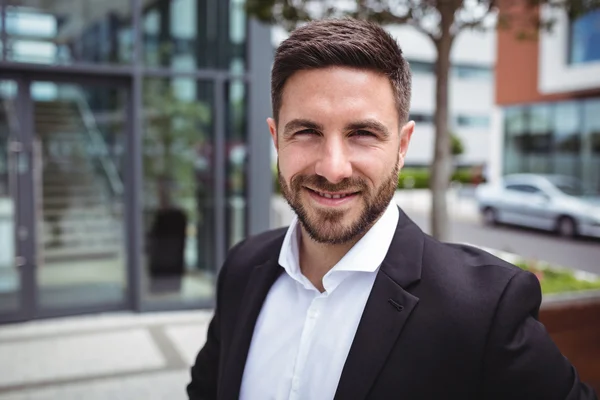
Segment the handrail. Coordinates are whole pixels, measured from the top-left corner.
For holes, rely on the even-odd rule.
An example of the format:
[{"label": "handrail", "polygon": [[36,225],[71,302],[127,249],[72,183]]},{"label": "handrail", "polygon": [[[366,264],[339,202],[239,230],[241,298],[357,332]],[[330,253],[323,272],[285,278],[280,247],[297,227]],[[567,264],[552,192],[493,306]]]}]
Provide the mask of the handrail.
[{"label": "handrail", "polygon": [[105,156],[108,154],[108,148],[105,141],[97,127],[95,119],[86,100],[84,99],[82,94],[78,90],[76,100],[77,106],[85,126],[87,135],[89,136],[91,143],[98,146],[102,151],[98,157],[103,171],[107,178],[113,195],[120,196],[123,194],[123,184],[113,160],[109,157]]},{"label": "handrail", "polygon": [[[9,133],[13,133],[18,131],[19,129],[19,122],[17,118],[14,116],[16,115],[14,111],[10,106],[11,102],[5,100],[7,100],[8,99],[3,99],[2,104],[4,108],[7,119],[9,131]],[[9,138],[10,140],[10,135]]]}]

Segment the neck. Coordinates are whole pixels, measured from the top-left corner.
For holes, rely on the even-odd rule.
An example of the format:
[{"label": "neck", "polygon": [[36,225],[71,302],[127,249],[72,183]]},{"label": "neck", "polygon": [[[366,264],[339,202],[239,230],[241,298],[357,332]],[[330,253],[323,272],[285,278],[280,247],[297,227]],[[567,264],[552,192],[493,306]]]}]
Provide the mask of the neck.
[{"label": "neck", "polygon": [[303,274],[321,293],[325,290],[322,282],[323,278],[344,256],[360,239],[359,237],[349,242],[341,244],[325,244],[314,241],[302,226],[301,231],[301,237],[299,249],[299,256],[300,267]]}]

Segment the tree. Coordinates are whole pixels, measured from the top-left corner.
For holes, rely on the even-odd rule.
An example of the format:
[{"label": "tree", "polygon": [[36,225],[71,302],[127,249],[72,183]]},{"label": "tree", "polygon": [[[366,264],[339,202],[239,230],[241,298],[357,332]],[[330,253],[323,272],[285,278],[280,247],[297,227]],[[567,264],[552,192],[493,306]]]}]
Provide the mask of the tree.
[{"label": "tree", "polygon": [[447,129],[448,117],[448,88],[451,48],[458,34],[467,29],[492,29],[496,24],[500,27],[514,29],[519,38],[533,37],[539,29],[549,29],[553,21],[545,18],[537,11],[540,6],[565,9],[572,18],[598,5],[599,0],[247,0],[247,11],[262,21],[277,24],[291,31],[298,25],[314,19],[348,17],[373,21],[383,25],[408,24],[432,40],[437,52],[437,59],[435,67],[436,77],[436,104],[434,157],[431,169],[431,180],[432,202],[430,223],[433,236],[441,240],[449,240],[449,222],[445,195],[452,171],[451,160],[451,138]]}]

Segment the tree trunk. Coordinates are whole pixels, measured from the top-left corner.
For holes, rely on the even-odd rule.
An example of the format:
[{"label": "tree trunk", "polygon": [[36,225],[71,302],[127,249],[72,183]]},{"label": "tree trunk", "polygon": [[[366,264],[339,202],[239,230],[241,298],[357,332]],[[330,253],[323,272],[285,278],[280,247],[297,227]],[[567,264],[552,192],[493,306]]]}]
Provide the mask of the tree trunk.
[{"label": "tree trunk", "polygon": [[454,40],[450,30],[454,17],[454,10],[448,6],[440,6],[441,21],[440,26],[442,35],[435,42],[437,50],[436,75],[436,101],[434,158],[432,163],[430,184],[431,192],[431,203],[430,226],[431,233],[437,240],[446,241],[450,240],[450,231],[446,197],[447,190],[451,175],[451,146],[448,128],[448,95],[450,60],[450,51]]}]

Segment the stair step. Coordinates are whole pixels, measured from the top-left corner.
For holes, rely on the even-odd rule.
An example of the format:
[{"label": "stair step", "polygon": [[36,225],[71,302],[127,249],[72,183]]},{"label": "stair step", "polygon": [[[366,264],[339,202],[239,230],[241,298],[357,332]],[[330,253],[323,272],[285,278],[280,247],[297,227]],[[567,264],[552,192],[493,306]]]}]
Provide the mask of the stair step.
[{"label": "stair step", "polygon": [[60,199],[57,200],[51,199],[43,201],[42,205],[44,213],[47,211],[58,210],[65,211],[75,207],[88,207],[101,206],[106,204],[106,200],[102,199],[91,199],[86,201],[68,200],[69,199],[64,200]]},{"label": "stair step", "polygon": [[44,197],[51,197],[63,195],[74,196],[84,196],[101,195],[106,192],[103,187],[97,183],[89,184],[72,184],[70,185],[65,182],[61,183],[49,182],[43,182],[42,190],[41,192]]},{"label": "stair step", "polygon": [[117,232],[105,232],[103,233],[90,233],[83,235],[78,233],[64,234],[60,234],[58,237],[58,245],[51,245],[56,242],[56,240],[53,234],[43,235],[44,249],[53,249],[69,247],[70,248],[75,248],[83,246],[88,247],[96,247],[104,245],[115,245],[122,242],[122,234]]},{"label": "stair step", "polygon": [[70,169],[65,169],[53,167],[49,168],[44,168],[42,171],[44,179],[49,178],[60,177],[64,177],[70,180],[73,178],[84,177],[95,177],[95,171],[87,166],[83,166],[79,169],[75,167]]},{"label": "stair step", "polygon": [[108,248],[88,249],[90,248],[72,249],[48,250],[44,251],[43,259],[45,263],[68,261],[86,260],[93,259],[107,259],[118,258],[121,252],[119,248],[114,248],[106,247]]},{"label": "stair step", "polygon": [[57,123],[61,124],[66,122],[78,124],[81,124],[81,120],[78,112],[71,112],[62,114],[58,113],[36,114],[34,120],[36,125],[41,123],[48,124],[53,124]]},{"label": "stair step", "polygon": [[69,218],[106,218],[111,215],[110,210],[105,206],[102,207],[96,206],[92,207],[71,207],[65,210],[63,209],[47,209],[43,211],[44,218],[50,217]]},{"label": "stair step", "polygon": [[88,198],[104,198],[108,201],[114,201],[102,196],[106,196],[104,191],[99,188],[91,186],[87,187],[69,187],[67,188],[58,186],[54,186],[48,187],[44,186],[42,193],[42,197],[44,200],[49,198],[53,199],[58,197],[79,198],[77,197]]},{"label": "stair step", "polygon": [[107,236],[111,238],[117,238],[121,239],[123,236],[123,228],[115,223],[103,225],[104,224],[90,225],[77,225],[73,224],[69,225],[61,224],[60,222],[55,226],[51,224],[46,224],[43,228],[39,230],[44,241],[50,241],[58,231],[61,238],[66,238],[65,241],[72,241],[71,237],[80,238],[88,238],[103,237]]}]

